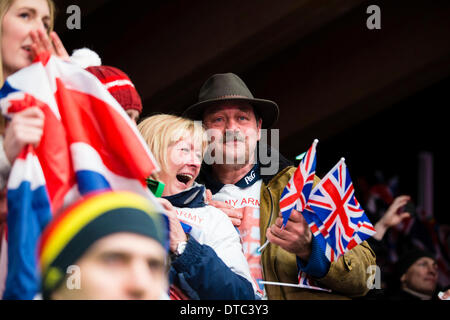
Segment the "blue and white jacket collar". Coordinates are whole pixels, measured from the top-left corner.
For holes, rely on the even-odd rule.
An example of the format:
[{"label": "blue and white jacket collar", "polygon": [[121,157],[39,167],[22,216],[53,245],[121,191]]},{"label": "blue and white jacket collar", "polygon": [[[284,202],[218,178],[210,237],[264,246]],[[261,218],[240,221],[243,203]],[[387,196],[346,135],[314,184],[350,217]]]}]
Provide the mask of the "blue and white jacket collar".
[{"label": "blue and white jacket collar", "polygon": [[205,193],[206,189],[205,186],[201,185],[194,181],[194,184],[189,188],[177,194],[169,196],[163,197],[169,201],[174,206],[180,208],[197,208],[206,206],[205,199]]},{"label": "blue and white jacket collar", "polygon": [[[260,178],[260,167],[257,162],[252,168],[244,177],[234,184],[240,188],[246,188],[252,185],[257,182]],[[211,190],[212,194],[215,194],[221,190],[224,184],[217,180],[212,176],[212,171],[210,167],[203,171],[202,178],[206,187]]]}]

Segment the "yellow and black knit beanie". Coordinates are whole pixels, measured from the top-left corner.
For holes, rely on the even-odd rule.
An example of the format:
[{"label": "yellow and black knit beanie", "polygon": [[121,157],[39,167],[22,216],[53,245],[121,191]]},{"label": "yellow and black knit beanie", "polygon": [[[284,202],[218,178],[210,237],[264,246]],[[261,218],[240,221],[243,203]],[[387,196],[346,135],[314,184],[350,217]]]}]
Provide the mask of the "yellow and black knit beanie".
[{"label": "yellow and black knit beanie", "polygon": [[65,278],[67,268],[75,263],[87,250],[91,245],[101,238],[114,233],[123,232],[129,232],[147,236],[157,241],[167,250],[168,246],[168,224],[167,217],[156,210],[155,206],[147,199],[134,193],[126,192],[109,191],[91,195],[86,197],[69,207],[63,212],[55,217],[46,228],[42,235],[39,250],[43,296],[46,300],[54,290],[58,288]]}]

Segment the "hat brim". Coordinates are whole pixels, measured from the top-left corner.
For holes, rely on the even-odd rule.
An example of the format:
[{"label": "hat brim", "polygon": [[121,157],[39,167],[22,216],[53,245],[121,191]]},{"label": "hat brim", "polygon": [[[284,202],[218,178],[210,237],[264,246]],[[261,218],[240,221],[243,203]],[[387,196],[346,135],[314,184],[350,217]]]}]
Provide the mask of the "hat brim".
[{"label": "hat brim", "polygon": [[256,112],[262,120],[262,128],[266,129],[270,128],[275,124],[278,119],[279,115],[279,109],[278,105],[274,102],[269,100],[261,99],[255,99],[239,97],[234,98],[232,97],[225,98],[221,98],[206,100],[195,104],[191,106],[183,112],[183,116],[187,117],[194,120],[203,120],[203,116],[206,109],[211,106],[216,104],[218,102],[229,101],[233,101],[246,102],[253,106]]}]

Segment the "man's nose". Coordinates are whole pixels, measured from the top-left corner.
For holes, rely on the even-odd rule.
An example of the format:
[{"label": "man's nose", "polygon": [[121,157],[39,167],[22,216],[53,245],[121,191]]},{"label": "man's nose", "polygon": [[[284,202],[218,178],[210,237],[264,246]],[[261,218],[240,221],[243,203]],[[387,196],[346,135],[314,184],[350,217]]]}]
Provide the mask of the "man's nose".
[{"label": "man's nose", "polygon": [[126,286],[127,295],[132,299],[144,299],[149,289],[148,285],[149,286],[153,282],[153,278],[151,273],[145,262],[134,262],[130,264],[129,269]]},{"label": "man's nose", "polygon": [[438,270],[437,271],[437,266],[435,265],[429,265],[428,268],[428,272],[432,274],[433,276],[437,276]]},{"label": "man's nose", "polygon": [[231,117],[226,120],[226,125],[225,129],[228,131],[237,131],[239,127],[237,121]]},{"label": "man's nose", "polygon": [[429,276],[437,277],[438,275],[438,268],[436,264],[428,264],[427,262],[426,267],[426,274]]}]

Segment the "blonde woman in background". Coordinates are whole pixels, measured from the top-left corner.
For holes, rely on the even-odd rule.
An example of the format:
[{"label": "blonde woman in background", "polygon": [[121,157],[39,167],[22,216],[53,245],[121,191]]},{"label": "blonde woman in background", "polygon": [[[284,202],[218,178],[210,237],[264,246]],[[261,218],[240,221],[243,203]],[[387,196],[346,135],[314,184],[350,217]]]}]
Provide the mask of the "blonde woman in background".
[{"label": "blonde woman in background", "polygon": [[[207,144],[206,136],[202,126],[190,120],[175,116],[161,114],[144,119],[137,127],[160,165],[161,170],[154,178],[165,184],[161,202],[168,213],[170,222],[170,249],[173,258],[170,271],[170,283],[181,289],[191,299],[255,299],[255,286],[252,281],[248,265],[244,256],[238,233],[226,215],[221,211],[205,203],[206,188],[196,183]],[[184,224],[184,229],[180,223],[180,219]]]}]

